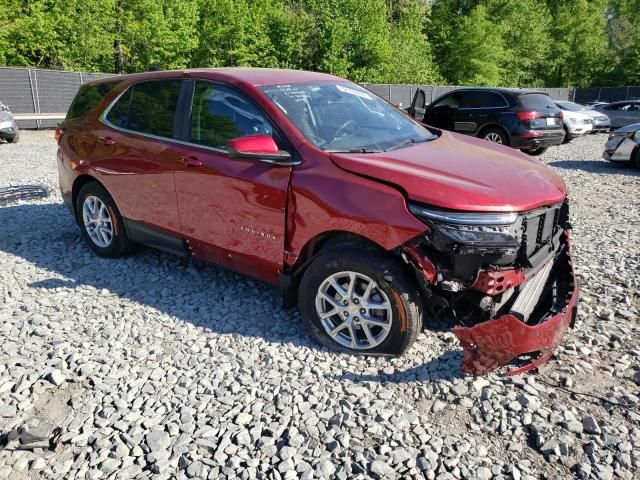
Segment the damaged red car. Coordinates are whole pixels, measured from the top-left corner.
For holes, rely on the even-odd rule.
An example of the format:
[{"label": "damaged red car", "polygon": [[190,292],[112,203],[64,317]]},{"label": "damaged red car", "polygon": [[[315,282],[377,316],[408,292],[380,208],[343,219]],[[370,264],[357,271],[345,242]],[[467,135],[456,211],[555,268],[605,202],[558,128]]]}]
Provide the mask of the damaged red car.
[{"label": "damaged red car", "polygon": [[462,135],[424,127],[366,89],[331,75],[297,71],[236,68],[154,72],[100,80],[82,86],[57,133],[61,193],[90,247],[100,256],[115,257],[126,253],[132,243],[147,244],[176,254],[204,260],[282,286],[287,304],[298,305],[304,323],[317,341],[336,350],[361,354],[398,355],[409,349],[421,330],[436,314],[450,318],[465,353],[463,368],[477,375],[524,357],[528,362],[518,372],[546,362],[575,318],[579,286],[573,274],[566,188],[561,178],[537,160],[505,147]]}]

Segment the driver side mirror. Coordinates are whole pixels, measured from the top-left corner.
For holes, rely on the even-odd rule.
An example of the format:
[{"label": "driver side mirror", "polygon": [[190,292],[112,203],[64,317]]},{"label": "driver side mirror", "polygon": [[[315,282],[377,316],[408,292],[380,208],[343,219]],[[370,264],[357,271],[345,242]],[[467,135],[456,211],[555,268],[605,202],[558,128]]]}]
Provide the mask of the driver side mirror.
[{"label": "driver side mirror", "polygon": [[256,135],[249,135],[232,139],[227,142],[227,147],[229,154],[232,158],[249,159],[253,159],[276,165],[289,166],[296,164],[292,160],[291,154],[287,151],[279,150],[275,140],[270,136],[262,134]]}]

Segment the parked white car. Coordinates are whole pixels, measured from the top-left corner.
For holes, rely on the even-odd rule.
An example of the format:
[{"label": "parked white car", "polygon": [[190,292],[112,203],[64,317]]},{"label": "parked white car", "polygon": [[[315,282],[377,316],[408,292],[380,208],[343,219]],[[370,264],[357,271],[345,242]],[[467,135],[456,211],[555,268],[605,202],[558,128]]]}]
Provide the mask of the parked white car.
[{"label": "parked white car", "polygon": [[591,116],[585,113],[563,109],[559,102],[555,102],[557,106],[562,109],[563,119],[563,126],[565,133],[565,143],[592,131],[594,127],[594,122]]},{"label": "parked white car", "polygon": [[610,129],[610,121],[609,117],[599,110],[592,110],[583,105],[574,102],[566,101],[555,101],[556,105],[563,110],[563,112],[567,111],[578,112],[590,116],[593,121],[593,126],[592,133],[603,132],[608,132]]}]

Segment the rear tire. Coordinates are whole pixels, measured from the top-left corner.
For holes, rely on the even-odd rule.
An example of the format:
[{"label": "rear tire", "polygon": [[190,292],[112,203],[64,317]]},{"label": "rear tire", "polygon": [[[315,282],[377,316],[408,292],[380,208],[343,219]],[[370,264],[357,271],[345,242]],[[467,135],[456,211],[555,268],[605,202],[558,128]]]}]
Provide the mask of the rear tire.
[{"label": "rear tire", "polygon": [[565,133],[565,135],[562,143],[565,144],[572,142],[569,136],[569,131],[566,126],[563,126],[563,129]]},{"label": "rear tire", "polygon": [[510,146],[510,141],[508,136],[502,129],[498,128],[489,128],[484,130],[479,134],[479,138],[481,138],[490,142],[500,144],[507,146]]},{"label": "rear tire", "polygon": [[343,247],[320,253],[307,268],[300,283],[298,303],[302,318],[312,337],[319,343],[332,349],[353,354],[399,356],[411,347],[422,328],[422,316],[420,295],[414,281],[402,267],[398,260],[381,252],[373,251],[363,252],[363,248]]},{"label": "rear tire", "polygon": [[130,243],[127,237],[123,220],[115,203],[104,187],[98,183],[93,181],[83,185],[77,196],[75,209],[77,221],[81,229],[84,238],[95,253],[103,257],[113,258],[123,255],[128,250]]},{"label": "rear tire", "polygon": [[548,147],[540,147],[536,149],[526,150],[523,151],[526,153],[532,156],[539,156],[545,153],[548,149]]}]

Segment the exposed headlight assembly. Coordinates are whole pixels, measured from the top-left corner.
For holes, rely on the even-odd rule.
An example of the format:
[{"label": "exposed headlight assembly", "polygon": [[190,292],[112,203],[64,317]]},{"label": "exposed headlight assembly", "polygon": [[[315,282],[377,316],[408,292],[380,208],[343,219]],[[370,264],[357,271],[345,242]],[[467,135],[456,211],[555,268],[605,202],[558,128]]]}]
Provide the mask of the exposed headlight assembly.
[{"label": "exposed headlight assembly", "polygon": [[444,243],[455,244],[454,249],[456,253],[483,254],[499,253],[505,255],[515,255],[521,244],[521,219],[517,213],[491,213],[455,212],[440,210],[416,204],[409,204],[410,211],[434,229],[430,239],[437,248],[444,247]]}]

